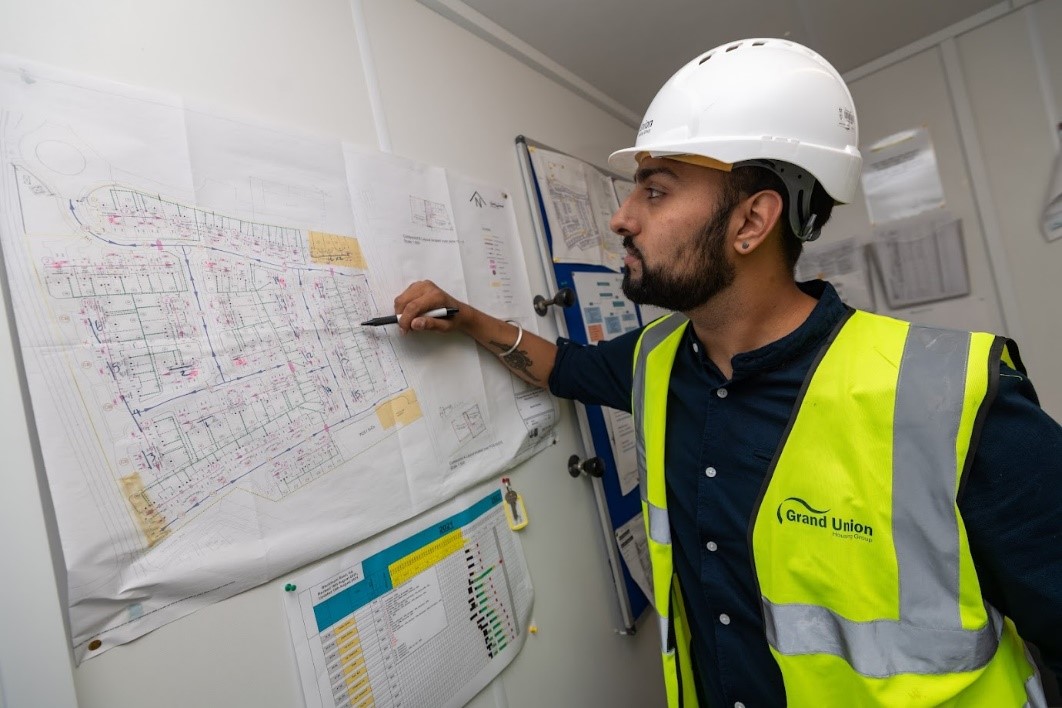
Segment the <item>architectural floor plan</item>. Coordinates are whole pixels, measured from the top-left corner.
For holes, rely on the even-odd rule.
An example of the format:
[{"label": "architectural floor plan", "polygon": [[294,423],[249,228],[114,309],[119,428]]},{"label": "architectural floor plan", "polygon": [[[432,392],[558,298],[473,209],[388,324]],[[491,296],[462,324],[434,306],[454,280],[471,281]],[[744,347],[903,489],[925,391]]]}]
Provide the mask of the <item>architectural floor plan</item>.
[{"label": "architectural floor plan", "polygon": [[22,66],[0,66],[0,239],[32,407],[66,561],[75,652],[79,660],[137,636],[203,605],[264,582],[420,513],[511,466],[548,444],[556,411],[550,397],[517,381],[463,338],[399,337],[397,327],[361,327],[359,322],[389,310],[392,298],[411,280],[430,277],[479,308],[531,325],[530,297],[510,199],[502,191],[401,159],[292,135],[187,108],[177,99]]}]

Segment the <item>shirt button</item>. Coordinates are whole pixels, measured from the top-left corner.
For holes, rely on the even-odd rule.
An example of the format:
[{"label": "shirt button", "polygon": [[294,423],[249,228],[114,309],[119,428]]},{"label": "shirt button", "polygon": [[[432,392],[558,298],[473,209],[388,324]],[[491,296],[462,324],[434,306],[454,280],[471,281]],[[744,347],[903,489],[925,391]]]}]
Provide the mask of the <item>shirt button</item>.
[{"label": "shirt button", "polygon": [[726,398],[728,394],[728,390],[724,388],[719,388],[716,393],[717,397],[722,399]]},{"label": "shirt button", "polygon": [[707,550],[714,552],[716,551],[718,547],[715,541],[709,541],[706,545]]},{"label": "shirt button", "polygon": [[710,478],[715,477],[717,473],[716,469],[713,467],[708,467],[705,471],[706,476]]},{"label": "shirt button", "polygon": [[695,353],[699,353],[699,346],[695,341],[692,345],[692,348]]},{"label": "shirt button", "polygon": [[729,625],[731,620],[728,614],[723,613],[719,615],[719,620],[721,624],[725,625]]}]

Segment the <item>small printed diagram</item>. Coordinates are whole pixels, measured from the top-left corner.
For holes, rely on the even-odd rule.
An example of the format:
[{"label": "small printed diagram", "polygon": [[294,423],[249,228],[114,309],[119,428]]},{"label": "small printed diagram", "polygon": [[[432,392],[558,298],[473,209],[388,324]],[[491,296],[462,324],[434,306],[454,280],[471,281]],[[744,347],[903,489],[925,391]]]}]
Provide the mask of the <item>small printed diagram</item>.
[{"label": "small printed diagram", "polygon": [[479,405],[475,403],[462,403],[441,407],[439,417],[448,422],[460,445],[483,434],[488,429]]},{"label": "small printed diagram", "polygon": [[593,343],[611,339],[637,327],[637,317],[632,308],[620,309],[613,306],[606,308],[599,305],[588,305],[583,308],[583,314],[588,340]]},{"label": "small printed diagram", "polygon": [[594,227],[595,217],[588,190],[584,181],[575,179],[570,174],[570,167],[564,164],[550,163],[547,175],[548,190],[553,203],[564,243],[572,250],[589,250],[597,247],[601,237]]},{"label": "small printed diagram", "polygon": [[599,341],[610,339],[621,334],[625,331],[625,323],[621,315],[611,312],[604,314],[600,306],[588,306],[583,309],[583,314],[589,337],[589,341],[595,343]]},{"label": "small printed diagram", "polygon": [[443,230],[450,231],[454,230],[454,225],[446,205],[442,203],[429,200],[411,194],[409,198],[410,203],[411,219],[413,223],[434,230]]},{"label": "small printed diagram", "polygon": [[371,336],[357,324],[374,311],[362,250],[353,237],[259,223],[183,204],[173,198],[114,183],[95,184],[78,194],[63,195],[24,166],[14,166],[26,250],[46,294],[44,305],[59,326],[48,348],[67,352],[80,366],[60,366],[58,356],[41,359],[55,390],[81,389],[83,405],[81,431],[44,431],[42,436],[65,435],[76,454],[85,439],[103,440],[114,483],[125,497],[147,546],[153,546],[237,488],[275,502],[353,459],[384,435],[422,417],[389,338]]},{"label": "small printed diagram", "polygon": [[558,414],[552,398],[545,390],[526,382],[515,376],[510,376],[515,399],[527,432],[527,436],[520,449],[519,454],[525,454],[532,450],[544,440],[551,436]]}]

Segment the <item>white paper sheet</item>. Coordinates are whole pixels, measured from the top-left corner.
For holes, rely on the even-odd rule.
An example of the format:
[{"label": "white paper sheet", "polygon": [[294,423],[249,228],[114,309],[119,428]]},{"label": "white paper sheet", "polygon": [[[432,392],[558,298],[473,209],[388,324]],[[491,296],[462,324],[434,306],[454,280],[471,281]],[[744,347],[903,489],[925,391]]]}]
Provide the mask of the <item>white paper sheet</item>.
[{"label": "white paper sheet", "polygon": [[617,194],[611,177],[585,162],[563,154],[529,146],[529,154],[543,199],[552,241],[552,254],[555,262],[600,265],[619,272],[624,255],[621,238],[610,230],[609,223],[612,215],[618,207]]},{"label": "white paper sheet", "polygon": [[511,196],[502,190],[448,171],[447,176],[458,230],[466,238],[461,248],[462,264],[468,296],[481,309],[503,319],[520,317],[527,314],[526,302],[520,300],[530,289],[528,275],[519,241]]},{"label": "white paper sheet", "polygon": [[866,151],[862,179],[863,188],[871,224],[881,224],[944,207],[944,194],[935,154],[928,131],[924,126],[890,136],[877,142]]},{"label": "white paper sheet", "polygon": [[801,281],[816,279],[827,280],[833,284],[842,300],[853,307],[873,312],[875,308],[863,246],[852,238],[835,242],[823,244],[817,243],[806,245],[796,267],[796,280]]},{"label": "white paper sheet", "polygon": [[519,539],[507,526],[501,490],[482,486],[355,548],[287,580],[286,602],[289,626],[307,708],[371,705],[380,707],[435,706],[442,708],[463,706],[514,658],[526,639],[533,592]]},{"label": "white paper sheet", "polygon": [[[360,321],[392,309],[393,296],[412,280],[432,277],[457,295],[535,325],[517,239],[512,203],[484,184],[485,212],[454,203],[472,183],[435,168],[194,110],[180,100],[8,60],[0,65],[0,235],[42,452],[67,567],[74,654],[79,661],[386,529],[521,461],[549,443],[557,410],[549,396],[518,381],[464,337],[399,337],[396,327],[361,328]],[[485,279],[487,250],[508,278]]]},{"label": "white paper sheet", "polygon": [[871,257],[881,278],[887,306],[892,309],[968,295],[970,289],[961,221],[945,210],[938,210],[875,227],[873,241],[870,246]]},{"label": "white paper sheet", "polygon": [[645,527],[645,522],[642,514],[637,514],[627,522],[615,530],[615,535],[620,551],[633,580],[646,597],[651,605],[655,607],[655,599],[652,589],[652,573]]},{"label": "white paper sheet", "polygon": [[619,482],[621,493],[624,497],[638,487],[639,481],[637,462],[637,444],[636,427],[633,416],[629,413],[604,406],[603,410]]}]

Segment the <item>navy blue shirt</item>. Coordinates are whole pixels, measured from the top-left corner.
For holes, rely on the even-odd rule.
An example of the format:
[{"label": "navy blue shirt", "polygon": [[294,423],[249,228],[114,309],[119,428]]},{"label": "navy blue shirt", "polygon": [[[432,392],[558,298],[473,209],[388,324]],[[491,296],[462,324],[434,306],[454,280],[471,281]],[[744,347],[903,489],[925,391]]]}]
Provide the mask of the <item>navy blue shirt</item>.
[{"label": "navy blue shirt", "polygon": [[[782,677],[767,645],[746,533],[769,466],[814,358],[847,310],[830,284],[815,280],[800,287],[819,301],[810,316],[798,329],[774,343],[732,358],[733,376],[728,380],[706,355],[690,326],[674,362],[668,397],[665,468],[675,567],[682,588],[693,636],[692,649],[702,706],[785,706]],[[1033,387],[1025,376],[1003,365],[998,394],[989,410],[959,505],[984,595],[992,605],[1014,620],[1023,638],[1037,645],[1054,673],[1062,673],[1062,470],[1062,428],[1040,409]],[[554,395],[630,411],[633,355],[640,330],[591,347],[561,339],[549,385]],[[823,441],[844,431],[823,431]]]}]

